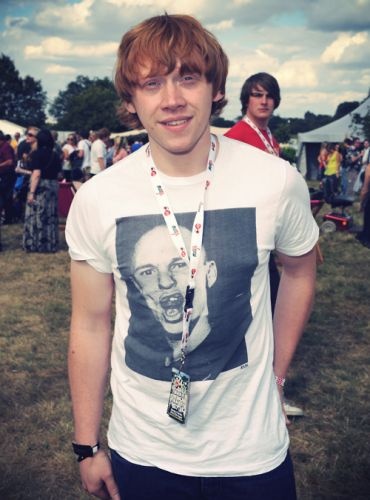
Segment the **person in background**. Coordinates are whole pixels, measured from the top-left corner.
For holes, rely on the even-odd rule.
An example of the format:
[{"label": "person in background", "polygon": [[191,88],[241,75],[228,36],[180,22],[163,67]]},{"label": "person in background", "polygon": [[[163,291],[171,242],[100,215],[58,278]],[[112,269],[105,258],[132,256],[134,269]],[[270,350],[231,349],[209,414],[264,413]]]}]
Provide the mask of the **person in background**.
[{"label": "person in background", "polygon": [[356,236],[357,240],[364,246],[370,249],[370,161],[366,167],[363,173],[362,186],[360,194],[360,199],[361,209],[363,212],[363,226],[362,230]]},{"label": "person in background", "polygon": [[[279,156],[280,152],[280,147],[278,142],[273,136],[268,125],[274,111],[279,106],[281,98],[279,85],[275,77],[267,73],[262,72],[252,75],[245,81],[241,90],[240,99],[243,118],[232,127],[225,135],[225,136],[251,145],[275,156]],[[272,312],[274,312],[277,296],[280,278],[278,268],[273,254],[271,254],[269,264],[269,269],[271,293],[271,302]],[[284,400],[285,411],[288,416],[303,416],[303,410],[290,401]]]},{"label": "person in background", "polygon": [[32,152],[37,149],[37,133],[39,132],[39,128],[34,126],[29,126],[26,132],[25,139],[20,141],[17,150],[17,165],[15,170],[17,177],[14,188],[13,199],[13,205],[14,215],[17,220],[23,220],[29,184],[29,180],[32,172],[30,168],[30,160]]},{"label": "person in background", "polygon": [[96,139],[92,142],[91,151],[91,162],[90,177],[95,176],[106,168],[106,157],[107,153],[106,142],[108,141],[110,134],[109,130],[106,128],[102,128],[96,132]]},{"label": "person in background", "polygon": [[72,182],[72,167],[70,158],[72,154],[77,150],[77,137],[73,132],[72,134],[68,134],[66,142],[62,147],[63,155],[63,160],[62,169],[63,179],[68,182]]},{"label": "person in background", "polygon": [[[101,498],[133,500],[200,500],[206,497],[216,500],[296,500],[294,475],[288,450],[289,440],[282,401],[285,376],[312,306],[315,285],[316,245],[319,231],[311,212],[307,185],[298,170],[282,159],[226,137],[210,134],[210,118],[220,113],[226,103],[225,94],[228,59],[215,37],[191,16],[166,14],[145,20],[124,35],[118,49],[115,82],[121,102],[120,113],[124,125],[147,130],[150,142],[121,162],[92,178],[76,193],[67,219],[66,236],[71,258],[72,313],[69,352],[69,373],[75,428],[73,450],[76,454],[84,489]],[[166,315],[166,328],[182,314],[181,335],[174,333],[171,342],[181,342],[181,356],[162,365],[166,346],[158,342],[164,329],[161,321],[153,322],[153,308],[157,315]],[[100,446],[100,426],[111,358],[113,403],[108,435],[110,458]],[[268,259],[274,247],[278,252],[282,273],[273,321],[269,296]],[[204,312],[211,330],[188,352],[192,334],[200,319],[192,317],[193,308]],[[112,297],[116,298],[114,335],[111,339]],[[146,359],[142,365],[133,361],[138,354]],[[189,229],[190,245],[182,228]],[[173,292],[175,281],[182,291]],[[164,230],[152,232],[160,223]]]},{"label": "person in background", "polygon": [[12,206],[13,188],[15,183],[16,176],[15,171],[15,154],[13,149],[8,142],[4,133],[0,130],[0,250],[2,249],[1,236],[1,229],[3,213],[4,212],[5,217],[7,212]]},{"label": "person in background", "polygon": [[20,140],[21,135],[20,132],[16,132],[11,140],[10,144],[12,147],[15,153],[16,156],[17,154],[17,150],[18,144]]},{"label": "person in background", "polygon": [[126,147],[126,141],[124,137],[119,137],[118,135],[115,139],[114,150],[113,159],[113,163],[116,163],[126,157],[128,154]]},{"label": "person in background", "polygon": [[353,190],[356,195],[360,193],[363,183],[364,177],[364,173],[367,167],[367,166],[370,162],[370,144],[368,139],[365,139],[363,143],[362,165],[358,175],[355,182]]},{"label": "person in background", "polygon": [[356,194],[354,190],[357,177],[362,168],[362,164],[363,148],[361,140],[356,137],[353,140],[353,144],[349,147],[348,152],[346,156],[347,174],[347,182],[346,195],[354,198]]},{"label": "person in background", "polygon": [[107,151],[106,152],[106,168],[110,167],[113,163],[114,149],[114,139],[110,138],[108,138],[105,143]]},{"label": "person in background", "polygon": [[58,202],[58,177],[62,166],[60,158],[54,150],[54,141],[52,135],[48,129],[41,129],[37,135],[37,148],[31,155],[29,167],[32,172],[30,179],[25,216],[23,238],[23,249],[27,252],[36,252],[49,253],[56,252],[59,247]]},{"label": "person in background", "polygon": [[322,180],[326,166],[328,155],[328,146],[327,142],[323,142],[322,144],[321,142],[320,150],[319,154],[317,158],[318,164],[318,180]]},{"label": "person in background", "polygon": [[57,130],[51,130],[51,132],[54,142],[54,150],[60,158],[61,160],[63,163],[64,155],[61,145],[58,140],[59,135]]},{"label": "person in background", "polygon": [[82,160],[81,168],[83,173],[83,179],[86,180],[90,177],[91,153],[91,143],[89,139],[89,132],[86,130],[80,130],[77,134],[78,139],[78,143],[77,147],[79,156]]},{"label": "person in background", "polygon": [[332,143],[328,145],[328,151],[326,164],[324,172],[323,182],[325,185],[325,191],[329,198],[334,195],[338,194],[339,184],[340,169],[342,161],[342,156],[339,150],[339,144],[334,144]]}]

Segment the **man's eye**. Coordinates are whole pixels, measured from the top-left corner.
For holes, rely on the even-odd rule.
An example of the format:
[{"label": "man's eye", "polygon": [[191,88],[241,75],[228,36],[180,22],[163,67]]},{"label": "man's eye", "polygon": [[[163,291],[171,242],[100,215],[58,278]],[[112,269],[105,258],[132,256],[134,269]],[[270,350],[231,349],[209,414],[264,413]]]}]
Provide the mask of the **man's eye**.
[{"label": "man's eye", "polygon": [[186,84],[191,84],[196,82],[199,80],[199,76],[194,74],[187,74],[182,76],[181,81]]},{"label": "man's eye", "polygon": [[152,89],[156,89],[160,87],[160,81],[158,80],[150,80],[146,82],[141,86],[145,89],[152,90]]},{"label": "man's eye", "polygon": [[182,260],[178,260],[180,261],[173,262],[170,267],[170,270],[174,272],[180,270],[184,269],[182,268],[187,268],[188,266],[186,262]]}]

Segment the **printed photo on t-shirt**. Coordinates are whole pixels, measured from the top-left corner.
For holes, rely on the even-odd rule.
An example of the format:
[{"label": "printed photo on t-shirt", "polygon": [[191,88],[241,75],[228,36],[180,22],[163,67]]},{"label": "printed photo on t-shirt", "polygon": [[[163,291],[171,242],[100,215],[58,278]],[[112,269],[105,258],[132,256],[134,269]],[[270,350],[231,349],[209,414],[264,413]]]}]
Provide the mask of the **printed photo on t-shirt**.
[{"label": "printed photo on t-shirt", "polygon": [[[248,360],[246,332],[252,320],[251,301],[251,280],[258,263],[257,254],[255,208],[237,208],[233,209],[205,211],[203,242],[196,277],[196,283],[187,349],[183,370],[190,375],[192,381],[213,380],[219,373],[247,364]],[[134,371],[153,379],[167,381],[171,379],[172,367],[179,368],[181,363],[181,344],[185,296],[189,275],[189,264],[180,255],[172,240],[162,214],[120,218],[116,222],[116,251],[119,272],[127,287],[128,300],[131,313],[128,334],[125,340],[125,361],[128,367]],[[189,255],[191,251],[191,233],[195,213],[182,213],[175,216]]]}]

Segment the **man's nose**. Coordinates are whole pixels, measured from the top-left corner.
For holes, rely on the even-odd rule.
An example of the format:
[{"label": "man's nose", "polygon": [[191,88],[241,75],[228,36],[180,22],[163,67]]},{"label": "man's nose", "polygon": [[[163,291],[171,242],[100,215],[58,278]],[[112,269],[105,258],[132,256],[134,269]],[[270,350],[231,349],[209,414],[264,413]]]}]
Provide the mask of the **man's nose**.
[{"label": "man's nose", "polygon": [[266,104],[268,99],[268,98],[267,94],[262,94],[261,100],[263,104]]},{"label": "man's nose", "polygon": [[183,96],[182,90],[178,82],[167,82],[163,89],[162,103],[163,107],[172,108],[176,108],[185,104],[185,100]]},{"label": "man's nose", "polygon": [[167,271],[163,271],[158,274],[158,282],[159,288],[164,289],[168,289],[175,285],[176,282],[175,281],[172,277]]}]

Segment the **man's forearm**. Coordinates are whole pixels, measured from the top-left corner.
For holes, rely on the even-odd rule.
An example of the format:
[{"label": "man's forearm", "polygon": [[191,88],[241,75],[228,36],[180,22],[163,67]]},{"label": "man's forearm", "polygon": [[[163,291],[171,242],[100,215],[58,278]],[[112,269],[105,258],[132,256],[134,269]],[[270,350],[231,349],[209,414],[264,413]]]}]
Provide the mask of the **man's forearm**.
[{"label": "man's forearm", "polygon": [[274,314],[274,368],[275,374],[281,377],[285,377],[310,314],[314,300],[316,257],[315,248],[310,253],[303,257],[292,258],[303,265],[283,267]]},{"label": "man's forearm", "polygon": [[[72,330],[69,352],[69,376],[74,418],[75,426],[75,439],[78,443],[83,444],[95,445],[99,438],[99,431],[103,407],[109,369],[110,349],[105,342],[96,343],[100,334],[91,334],[91,332],[77,332]],[[101,336],[104,338],[107,333]]]},{"label": "man's forearm", "polygon": [[99,165],[100,169],[100,170],[104,170],[106,166],[105,164],[105,160],[104,159],[99,157],[98,160]]}]

